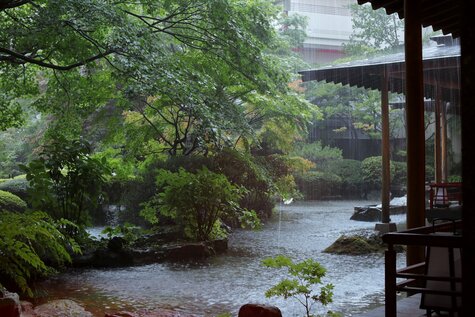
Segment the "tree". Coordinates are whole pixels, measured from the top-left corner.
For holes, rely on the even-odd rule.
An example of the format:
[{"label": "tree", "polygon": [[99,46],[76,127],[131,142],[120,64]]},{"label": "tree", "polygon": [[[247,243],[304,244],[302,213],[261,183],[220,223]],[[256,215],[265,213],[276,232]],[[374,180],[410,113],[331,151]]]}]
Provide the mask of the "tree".
[{"label": "tree", "polygon": [[255,213],[240,208],[238,202],[244,193],[243,189],[230,183],[224,175],[215,173],[203,168],[194,173],[188,172],[181,168],[175,173],[165,170],[161,170],[157,177],[157,185],[160,191],[146,204],[142,214],[152,223],[158,223],[157,214],[171,218],[182,228],[185,237],[200,241],[207,241],[221,237],[225,235],[220,226],[220,220],[226,215],[242,213],[244,220],[248,220],[251,213],[256,221]]},{"label": "tree", "polygon": [[280,269],[283,268],[287,269],[290,278],[284,279],[277,284],[266,291],[265,296],[268,297],[280,296],[286,298],[294,298],[305,307],[305,317],[317,317],[312,313],[314,304],[319,303],[324,306],[332,302],[333,290],[334,286],[330,283],[320,287],[319,291],[316,291],[312,288],[316,285],[322,284],[322,280],[327,271],[317,262],[312,259],[307,259],[301,262],[295,263],[289,258],[285,256],[280,255],[273,258],[267,258],[262,261],[263,265],[270,268]]},{"label": "tree", "polygon": [[88,219],[87,211],[98,205],[102,192],[102,186],[105,180],[105,174],[109,172],[104,162],[90,157],[91,148],[89,144],[83,140],[68,140],[60,138],[54,142],[45,146],[38,159],[33,160],[26,166],[20,166],[26,174],[26,178],[30,184],[30,195],[33,207],[46,211],[56,220],[64,218],[81,225],[86,224]]},{"label": "tree", "polygon": [[345,45],[345,50],[352,55],[363,55],[374,52],[387,50],[388,51],[398,48],[402,42],[401,37],[403,29],[403,23],[395,14],[387,15],[384,9],[375,10],[368,4],[362,5],[352,4],[351,8],[353,28],[353,33],[351,34],[349,44]]}]

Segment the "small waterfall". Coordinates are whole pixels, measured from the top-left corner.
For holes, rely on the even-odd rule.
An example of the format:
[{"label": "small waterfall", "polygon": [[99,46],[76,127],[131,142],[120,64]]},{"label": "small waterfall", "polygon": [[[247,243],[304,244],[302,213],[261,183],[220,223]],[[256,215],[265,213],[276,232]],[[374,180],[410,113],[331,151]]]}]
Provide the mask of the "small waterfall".
[{"label": "small waterfall", "polygon": [[122,205],[107,205],[105,206],[104,206],[103,210],[105,214],[105,225],[113,227],[119,225],[119,213],[126,210],[126,207]]}]

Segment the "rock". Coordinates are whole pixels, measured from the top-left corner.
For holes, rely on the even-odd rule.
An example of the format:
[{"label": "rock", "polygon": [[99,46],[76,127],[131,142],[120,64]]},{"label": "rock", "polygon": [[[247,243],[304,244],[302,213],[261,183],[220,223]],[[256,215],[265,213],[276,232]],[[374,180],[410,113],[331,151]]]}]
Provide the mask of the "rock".
[{"label": "rock", "polygon": [[358,235],[350,236],[343,235],[336,240],[333,244],[324,250],[324,252],[329,253],[338,254],[359,255],[383,251],[385,248],[380,237],[378,238],[369,238],[362,236]]},{"label": "rock", "polygon": [[93,317],[92,313],[88,312],[81,306],[77,303],[71,300],[61,299],[63,300],[55,300],[35,307],[34,312],[37,317]]},{"label": "rock", "polygon": [[377,221],[381,221],[381,211],[380,209],[373,206],[365,206],[361,207],[354,207],[354,213],[351,217],[350,220],[363,221],[373,222]]},{"label": "rock", "polygon": [[107,246],[108,249],[114,252],[118,252],[122,251],[127,242],[124,238],[116,236],[115,236],[108,241]]},{"label": "rock", "polygon": [[128,312],[120,312],[118,313],[113,313],[109,314],[107,313],[106,312],[105,317],[138,317],[140,316],[134,313]]},{"label": "rock", "polygon": [[282,315],[280,309],[274,306],[270,306],[259,304],[244,304],[239,310],[238,317],[282,317]]},{"label": "rock", "polygon": [[25,301],[21,301],[21,317],[35,317],[35,315],[33,305],[31,302]]},{"label": "rock", "polygon": [[9,292],[5,290],[0,289],[0,316],[3,317],[20,317],[21,310],[21,306],[18,294]]},{"label": "rock", "polygon": [[213,250],[214,248],[215,253],[223,253],[227,251],[228,247],[228,239],[224,239],[218,239],[211,242],[212,246]]},{"label": "rock", "polygon": [[197,242],[195,243],[175,244],[171,244],[167,245],[164,249],[166,258],[174,260],[182,260],[198,258],[206,257],[214,254],[214,249],[203,242]]},{"label": "rock", "polygon": [[167,309],[155,309],[153,310],[142,310],[135,312],[127,312],[109,313],[105,314],[105,317],[197,317],[197,315],[195,315],[187,313],[179,312]]}]

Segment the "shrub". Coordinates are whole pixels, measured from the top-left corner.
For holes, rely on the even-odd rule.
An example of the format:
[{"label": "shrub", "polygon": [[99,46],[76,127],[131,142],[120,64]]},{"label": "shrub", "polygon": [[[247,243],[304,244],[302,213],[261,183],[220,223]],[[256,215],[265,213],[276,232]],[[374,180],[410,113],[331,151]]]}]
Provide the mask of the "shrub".
[{"label": "shrub", "polygon": [[3,190],[11,193],[14,194],[19,197],[25,201],[28,201],[28,181],[24,177],[22,178],[18,178],[6,180],[4,182],[0,183],[0,190]]},{"label": "shrub", "polygon": [[[362,167],[363,179],[369,190],[370,189],[381,189],[382,177],[382,156],[375,156],[373,157],[368,157],[362,161]],[[390,176],[392,180],[395,174],[396,168],[394,164],[390,164]]]},{"label": "shrub", "polygon": [[[254,157],[248,154],[239,152],[231,149],[225,149],[213,156],[213,162],[212,169],[214,172],[224,174],[232,184],[246,188],[247,190],[239,200],[239,205],[244,209],[254,210],[258,215],[261,220],[271,216],[274,205],[272,198],[273,193],[272,186],[272,178],[268,171],[272,163],[267,164],[266,157]],[[234,225],[236,219],[227,219]]]},{"label": "shrub", "polygon": [[314,317],[312,310],[313,304],[318,303],[325,306],[332,302],[333,292],[334,285],[330,284],[319,286],[318,292],[314,288],[315,286],[321,284],[326,272],[325,268],[311,258],[295,264],[289,257],[279,255],[273,258],[267,258],[262,261],[263,265],[270,268],[281,269],[286,268],[291,278],[284,279],[277,284],[266,291],[265,297],[282,297],[285,299],[294,298],[304,306],[307,317]]},{"label": "shrub", "polygon": [[329,146],[323,146],[320,141],[312,143],[304,143],[296,146],[297,149],[291,154],[302,157],[311,161],[315,163],[319,169],[325,169],[328,163],[335,160],[339,160],[343,159],[342,150],[338,148],[333,148]]},{"label": "shrub", "polygon": [[26,203],[20,198],[12,193],[1,190],[0,191],[0,211],[2,211],[23,212],[27,207]]},{"label": "shrub", "polygon": [[360,197],[362,193],[363,189],[363,180],[362,165],[361,161],[354,160],[348,159],[344,159],[340,160],[335,160],[328,163],[328,167],[327,171],[334,174],[339,176],[341,179],[341,191],[342,195],[349,197],[355,196]]},{"label": "shrub", "polygon": [[42,212],[23,213],[1,212],[0,217],[0,284],[11,287],[15,287],[32,297],[32,292],[28,284],[34,278],[46,276],[54,272],[54,268],[49,265],[59,266],[72,260],[67,250],[70,249],[74,252],[80,252],[79,247],[74,240],[63,235],[60,230],[66,226],[74,226],[73,224],[63,220],[59,221],[52,220],[47,214]]},{"label": "shrub", "polygon": [[101,161],[90,157],[91,147],[85,140],[68,140],[61,138],[45,146],[38,159],[31,161],[28,166],[20,166],[26,173],[26,177],[30,185],[29,193],[33,207],[39,209],[47,211],[56,219],[64,218],[83,225],[87,220],[87,212],[97,205],[101,197],[103,184],[105,180],[104,175],[110,172],[105,165],[105,159]]},{"label": "shrub", "polygon": [[327,198],[327,197],[339,195],[341,192],[342,178],[335,174],[317,171],[311,171],[302,175],[297,173],[295,180],[299,190],[303,193],[305,199],[310,200],[315,200]]},{"label": "shrub", "polygon": [[157,211],[164,216],[172,218],[182,229],[185,237],[201,241],[211,240],[224,236],[225,232],[220,229],[220,219],[227,214],[242,213],[238,202],[243,193],[242,189],[230,183],[224,175],[211,172],[205,167],[194,173],[187,172],[182,168],[176,173],[164,170],[160,171],[157,177],[157,186],[160,191],[148,202],[144,206],[143,215],[152,223],[158,223]]},{"label": "shrub", "polygon": [[435,179],[435,171],[434,167],[430,165],[426,165],[425,168],[425,181],[429,182],[433,182]]},{"label": "shrub", "polygon": [[391,184],[398,186],[406,186],[407,182],[407,163],[405,162],[392,161],[391,164],[394,165],[394,174],[391,180]]}]

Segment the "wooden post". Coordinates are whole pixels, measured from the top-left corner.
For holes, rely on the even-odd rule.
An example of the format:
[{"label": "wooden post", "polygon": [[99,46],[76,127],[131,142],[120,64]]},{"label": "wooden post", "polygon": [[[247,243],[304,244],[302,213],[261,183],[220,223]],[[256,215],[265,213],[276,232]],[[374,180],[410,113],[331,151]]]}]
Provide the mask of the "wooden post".
[{"label": "wooden post", "polygon": [[475,1],[461,1],[462,5],[461,40],[461,95],[462,159],[463,195],[464,199],[463,206],[463,232],[462,236],[463,242],[462,265],[462,309],[461,316],[469,316],[473,315],[473,295],[475,292],[475,238],[475,200],[470,198],[475,197],[475,153],[475,144],[473,134],[473,125],[475,121],[475,100],[474,96],[475,86],[475,42],[475,25],[473,21],[473,12],[475,12]]},{"label": "wooden post", "polygon": [[445,104],[442,104],[441,107],[440,128],[441,126],[441,181],[446,183],[448,175],[447,152],[447,125],[446,112],[446,108]]},{"label": "wooden post", "polygon": [[[423,82],[422,43],[422,25],[419,17],[420,9],[420,0],[404,0],[405,42],[406,88],[406,115],[407,131],[406,135],[407,143],[407,173],[408,177],[407,186],[407,225],[408,229],[419,227],[425,225],[425,138],[424,117]],[[412,265],[424,261],[424,250],[420,247],[408,247],[407,252],[407,266]]]},{"label": "wooden post", "polygon": [[435,121],[434,142],[435,174],[435,183],[441,183],[443,179],[442,165],[441,136],[441,109],[442,105],[441,104],[442,100],[441,99],[440,89],[437,85],[435,91],[436,89],[435,107],[434,111]]},{"label": "wooden post", "polygon": [[381,110],[382,132],[381,140],[382,154],[382,187],[381,191],[382,211],[382,223],[390,223],[390,216],[389,212],[390,204],[390,154],[389,121],[389,105],[388,82],[388,73],[386,67],[384,67],[382,79],[381,98]]},{"label": "wooden post", "polygon": [[396,252],[395,252],[392,244],[390,244],[385,252],[385,317],[396,317],[397,312],[396,293]]}]

